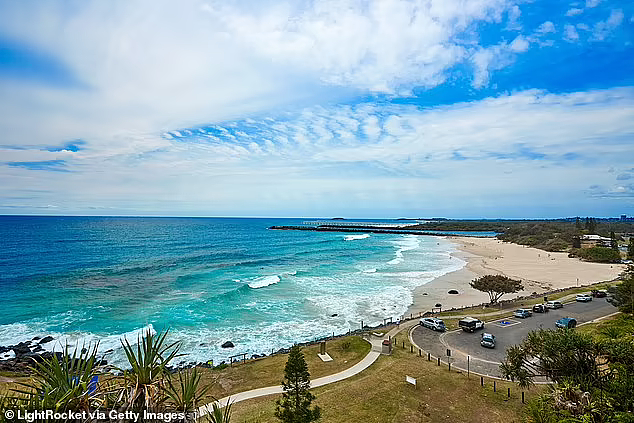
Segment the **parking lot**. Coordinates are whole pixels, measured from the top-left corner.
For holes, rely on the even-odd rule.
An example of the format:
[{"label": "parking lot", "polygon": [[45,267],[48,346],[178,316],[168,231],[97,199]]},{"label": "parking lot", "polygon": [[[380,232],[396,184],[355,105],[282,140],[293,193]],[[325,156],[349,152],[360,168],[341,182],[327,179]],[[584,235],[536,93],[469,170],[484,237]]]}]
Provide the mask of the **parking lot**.
[{"label": "parking lot", "polygon": [[[506,349],[510,346],[521,343],[529,332],[540,328],[549,329],[555,329],[555,322],[562,317],[572,317],[576,319],[578,325],[618,311],[615,307],[608,303],[605,298],[595,298],[589,303],[574,302],[565,304],[563,308],[551,310],[547,313],[535,313],[530,317],[523,319],[514,317],[501,319],[485,323],[484,329],[471,333],[465,332],[461,329],[443,333],[438,332],[419,326],[415,327],[410,334],[412,342],[422,349],[447,362],[446,350],[450,348],[452,365],[466,369],[468,356],[470,370],[490,376],[499,376],[499,363],[504,360]],[[496,347],[492,349],[485,348],[480,345],[480,336],[484,331],[496,336]]]}]

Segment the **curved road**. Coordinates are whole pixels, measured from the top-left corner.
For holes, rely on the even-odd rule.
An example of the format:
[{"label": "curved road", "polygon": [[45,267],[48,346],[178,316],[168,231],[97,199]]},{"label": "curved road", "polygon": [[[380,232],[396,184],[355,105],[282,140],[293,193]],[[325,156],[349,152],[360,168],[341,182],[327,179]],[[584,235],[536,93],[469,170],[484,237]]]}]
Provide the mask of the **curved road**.
[{"label": "curved road", "polygon": [[[440,357],[443,362],[447,362],[446,350],[451,349],[451,356],[449,360],[453,366],[466,370],[469,366],[470,371],[492,377],[500,377],[499,364],[504,360],[507,347],[521,343],[530,331],[542,328],[555,328],[555,322],[562,317],[574,317],[579,325],[613,313],[617,311],[615,307],[606,302],[605,298],[595,298],[592,302],[584,303],[573,302],[564,304],[563,308],[551,310],[547,313],[535,313],[530,317],[523,319],[513,317],[494,320],[485,323],[484,329],[471,333],[464,332],[461,329],[443,333],[436,332],[418,325],[410,332],[410,339],[414,345],[436,357]],[[492,349],[485,348],[480,345],[480,336],[482,332],[492,333],[496,338],[496,347]]]}]

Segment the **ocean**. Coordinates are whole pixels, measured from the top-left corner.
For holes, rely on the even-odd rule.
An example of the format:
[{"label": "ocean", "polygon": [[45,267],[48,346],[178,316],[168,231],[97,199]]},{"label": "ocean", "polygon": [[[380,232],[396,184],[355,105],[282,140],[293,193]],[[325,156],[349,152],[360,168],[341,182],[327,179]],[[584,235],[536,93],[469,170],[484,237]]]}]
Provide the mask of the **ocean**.
[{"label": "ocean", "polygon": [[[182,340],[183,362],[218,362],[238,353],[261,354],[328,335],[341,334],[360,328],[361,321],[370,325],[382,323],[385,318],[401,316],[413,302],[412,292],[414,288],[465,265],[464,261],[451,256],[455,246],[445,238],[428,236],[268,230],[271,225],[300,225],[301,219],[217,218],[76,217],[0,216],[0,345],[10,345],[39,336],[51,335],[56,338],[46,348],[60,350],[65,345],[76,346],[98,341],[109,362],[124,365],[120,341],[124,336],[133,344],[143,330],[170,330],[170,340]],[[236,344],[232,349],[220,348],[226,340]]]}]

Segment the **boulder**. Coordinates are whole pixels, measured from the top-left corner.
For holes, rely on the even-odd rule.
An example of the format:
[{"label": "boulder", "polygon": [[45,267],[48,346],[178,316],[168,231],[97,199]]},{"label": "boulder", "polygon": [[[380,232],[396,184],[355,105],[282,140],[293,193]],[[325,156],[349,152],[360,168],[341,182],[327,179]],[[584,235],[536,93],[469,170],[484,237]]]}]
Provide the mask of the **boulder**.
[{"label": "boulder", "polygon": [[454,294],[452,295],[459,294],[459,292],[457,290],[453,289],[451,290],[450,291],[449,289],[448,294]]},{"label": "boulder", "polygon": [[17,356],[19,356],[31,353],[31,350],[28,345],[23,344],[25,343],[20,343],[20,344],[13,346],[12,349],[16,355]]},{"label": "boulder", "polygon": [[39,341],[39,344],[44,344],[52,341],[55,339],[51,336],[47,336],[45,337]]},{"label": "boulder", "polygon": [[230,341],[227,341],[220,346],[223,348],[234,348],[235,345]]},{"label": "boulder", "polygon": [[332,317],[337,317],[338,315],[339,314],[335,313],[330,316]]}]

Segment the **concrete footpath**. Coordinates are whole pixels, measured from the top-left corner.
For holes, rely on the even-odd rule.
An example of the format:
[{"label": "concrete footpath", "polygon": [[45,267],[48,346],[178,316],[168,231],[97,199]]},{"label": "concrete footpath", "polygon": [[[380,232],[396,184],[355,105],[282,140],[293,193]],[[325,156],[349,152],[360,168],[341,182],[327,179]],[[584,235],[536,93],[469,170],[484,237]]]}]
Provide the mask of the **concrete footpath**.
[{"label": "concrete footpath", "polygon": [[[333,383],[349,378],[361,372],[370,366],[377,360],[380,355],[382,341],[399,332],[401,328],[396,327],[382,337],[377,337],[370,334],[369,338],[364,337],[363,339],[369,342],[372,346],[371,350],[361,361],[349,368],[340,372],[330,375],[318,378],[311,381],[311,388],[314,388]],[[250,399],[271,395],[283,393],[282,385],[273,386],[255,389],[239,393],[219,399],[216,403],[220,408],[225,407],[228,403],[232,404]],[[213,402],[199,408],[198,412],[200,416],[204,415],[212,410]]]}]

